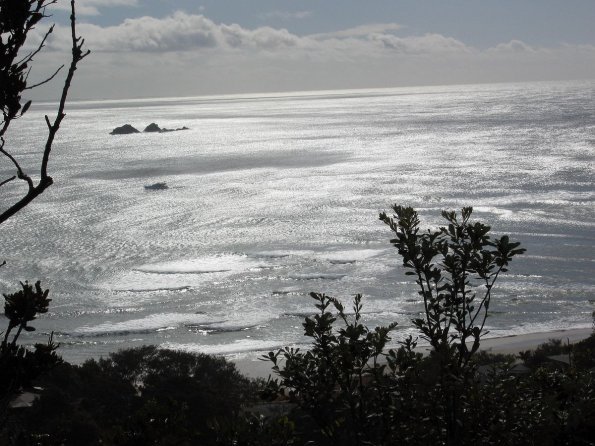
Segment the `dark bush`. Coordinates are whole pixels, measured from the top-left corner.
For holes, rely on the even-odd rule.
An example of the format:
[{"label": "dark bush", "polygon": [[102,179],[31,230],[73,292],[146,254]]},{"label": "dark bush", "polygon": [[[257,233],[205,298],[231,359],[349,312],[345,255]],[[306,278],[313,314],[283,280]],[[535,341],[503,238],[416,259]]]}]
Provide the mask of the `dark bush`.
[{"label": "dark bush", "polygon": [[79,366],[63,364],[47,374],[38,382],[44,389],[32,408],[19,421],[22,437],[26,432],[28,441],[43,438],[46,444],[115,444],[122,445],[225,444],[218,441],[222,434],[217,428],[223,426],[227,429],[225,436],[236,439],[251,427],[242,411],[245,404],[258,399],[258,384],[239,374],[234,365],[221,358],[207,355],[186,353],[146,346],[117,352],[104,359],[90,360]]}]

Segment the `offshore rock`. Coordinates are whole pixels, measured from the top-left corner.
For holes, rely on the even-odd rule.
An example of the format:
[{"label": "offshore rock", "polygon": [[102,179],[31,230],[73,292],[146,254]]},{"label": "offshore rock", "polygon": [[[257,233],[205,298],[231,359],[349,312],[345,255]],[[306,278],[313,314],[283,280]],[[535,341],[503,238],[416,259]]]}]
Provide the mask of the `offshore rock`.
[{"label": "offshore rock", "polygon": [[155,123],[150,123],[144,130],[144,132],[162,132],[163,130]]},{"label": "offshore rock", "polygon": [[129,124],[125,124],[125,125],[116,128],[109,133],[112,135],[122,135],[127,134],[140,133],[138,130]]},{"label": "offshore rock", "polygon": [[180,131],[185,130],[189,130],[189,128],[185,126],[184,127],[173,129],[164,128],[160,130],[161,133],[170,132]]},{"label": "offshore rock", "polygon": [[145,190],[165,190],[169,188],[165,182],[159,182],[150,185],[146,185],[144,186]]},{"label": "offshore rock", "polygon": [[[189,128],[185,126],[180,128],[171,129],[165,128],[161,128],[155,123],[151,123],[142,131],[145,133],[164,133],[185,130],[189,130]],[[139,133],[141,132],[129,124],[124,125],[116,128],[109,133],[112,135],[121,135],[128,134]]]}]

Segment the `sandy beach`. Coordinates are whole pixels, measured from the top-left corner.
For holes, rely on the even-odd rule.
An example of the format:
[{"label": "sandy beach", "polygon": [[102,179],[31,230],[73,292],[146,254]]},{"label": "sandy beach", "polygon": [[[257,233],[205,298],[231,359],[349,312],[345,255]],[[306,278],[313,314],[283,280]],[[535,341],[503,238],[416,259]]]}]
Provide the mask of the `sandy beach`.
[{"label": "sandy beach", "polygon": [[[568,342],[575,343],[590,336],[593,331],[591,328],[582,328],[578,329],[560,330],[555,331],[531,333],[501,337],[488,338],[481,341],[480,350],[484,350],[493,353],[512,354],[516,354],[520,352],[533,349],[551,339],[560,339],[564,343]],[[245,375],[254,378],[267,378],[271,374],[271,363],[267,361],[262,361],[256,358],[244,358],[235,359],[234,361],[239,370]],[[427,348],[421,345],[420,350],[427,350]]]},{"label": "sandy beach", "polygon": [[482,340],[480,349],[494,353],[516,354],[522,351],[533,349],[551,339],[560,339],[564,343],[575,343],[590,336],[593,331],[591,328],[584,328],[580,329],[559,330],[555,331],[532,333],[502,337],[489,338]]}]

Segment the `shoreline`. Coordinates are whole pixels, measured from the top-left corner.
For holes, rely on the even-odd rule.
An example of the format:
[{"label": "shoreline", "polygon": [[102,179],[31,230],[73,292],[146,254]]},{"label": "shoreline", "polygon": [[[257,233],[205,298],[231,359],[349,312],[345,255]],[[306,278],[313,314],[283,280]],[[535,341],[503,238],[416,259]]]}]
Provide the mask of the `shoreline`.
[{"label": "shoreline", "polygon": [[[559,339],[563,342],[575,343],[588,337],[595,332],[592,328],[574,328],[576,329],[559,330],[544,332],[537,332],[482,339],[480,346],[480,350],[491,353],[508,354],[517,354],[522,351],[535,349],[539,345],[545,343],[551,339]],[[272,365],[269,361],[263,361],[258,359],[262,353],[257,356],[248,358],[244,357],[231,360],[242,374],[251,378],[262,378],[267,379],[270,375],[274,377],[271,369]],[[427,351],[429,347],[421,346],[418,349]]]},{"label": "shoreline", "polygon": [[588,337],[594,332],[593,328],[577,328],[573,329],[569,329],[544,332],[538,332],[514,335],[510,335],[501,337],[487,338],[481,341],[480,349],[492,353],[513,354],[517,354],[522,351],[535,349],[539,345],[545,343],[551,339],[560,339],[563,343],[568,342],[572,344],[580,341]]}]

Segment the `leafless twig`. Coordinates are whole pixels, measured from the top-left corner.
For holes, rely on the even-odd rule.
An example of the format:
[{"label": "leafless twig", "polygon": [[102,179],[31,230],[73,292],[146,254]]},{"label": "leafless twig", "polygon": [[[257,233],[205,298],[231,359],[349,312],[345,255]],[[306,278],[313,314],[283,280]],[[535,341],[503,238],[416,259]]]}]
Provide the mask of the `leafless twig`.
[{"label": "leafless twig", "polygon": [[[26,194],[8,208],[0,213],[0,224],[4,222],[26,206],[53,184],[53,179],[48,174],[48,166],[53,143],[60,126],[65,116],[64,110],[68,94],[78,63],[84,59],[91,51],[83,50],[84,40],[76,35],[76,24],[75,1],[71,0],[71,9],[70,22],[72,45],[72,53],[70,65],[64,82],[56,115],[53,121],[46,115],[45,120],[48,127],[48,133],[43,152],[40,169],[40,181],[35,185],[32,178],[25,173],[16,158],[5,149],[3,136],[20,109],[22,114],[28,107],[28,103],[21,110],[20,101],[20,94],[17,95],[18,103],[9,105],[6,110],[2,110],[4,122],[0,131],[1,142],[0,147],[0,153],[9,159],[18,171],[16,177],[28,183],[28,190]],[[27,32],[31,30],[41,17],[45,17],[43,11],[46,6],[57,1],[32,0],[37,3],[31,14],[37,14],[34,19],[29,20],[19,35],[22,45],[26,36]],[[53,31],[53,26],[45,35],[37,49],[25,57],[19,64],[19,68],[23,69],[42,48],[49,34]],[[22,80],[21,91],[47,83],[55,77],[62,68],[61,66],[54,74],[45,80],[30,87],[26,86],[26,74]],[[15,179],[12,177],[0,183],[1,186]]]}]

